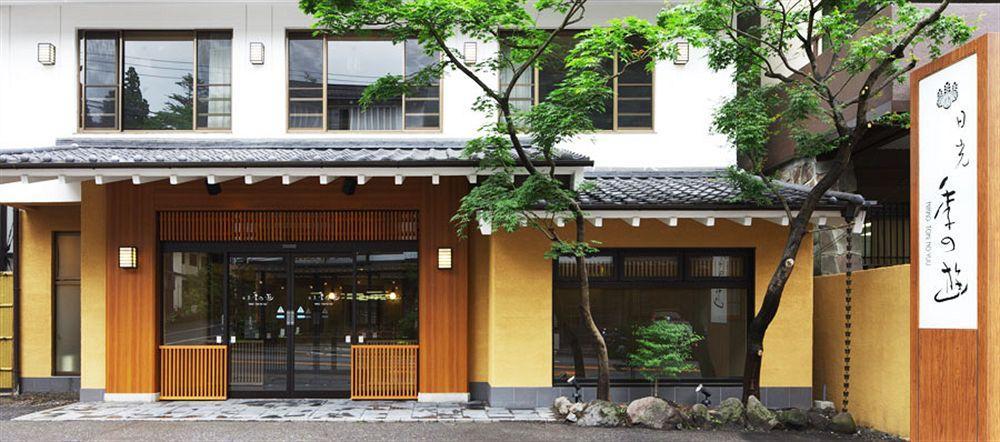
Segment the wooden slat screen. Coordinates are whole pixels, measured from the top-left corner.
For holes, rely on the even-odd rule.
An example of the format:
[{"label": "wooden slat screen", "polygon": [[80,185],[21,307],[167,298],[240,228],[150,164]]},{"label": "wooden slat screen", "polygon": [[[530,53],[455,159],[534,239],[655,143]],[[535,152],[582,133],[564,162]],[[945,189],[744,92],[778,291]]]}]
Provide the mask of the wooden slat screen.
[{"label": "wooden slat screen", "polygon": [[416,399],[418,391],[417,377],[418,345],[357,345],[351,347],[351,399]]},{"label": "wooden slat screen", "polygon": [[13,322],[15,311],[13,292],[13,275],[9,272],[0,272],[0,391],[9,391],[13,389],[13,349],[14,329]]},{"label": "wooden slat screen", "polygon": [[159,236],[161,241],[221,241],[254,242],[363,241],[414,241],[418,239],[418,212],[414,210],[350,210],[346,211],[164,211],[159,213]]},{"label": "wooden slat screen", "polygon": [[161,374],[161,400],[224,400],[227,396],[227,347],[223,345],[182,345],[178,346],[160,346]]}]

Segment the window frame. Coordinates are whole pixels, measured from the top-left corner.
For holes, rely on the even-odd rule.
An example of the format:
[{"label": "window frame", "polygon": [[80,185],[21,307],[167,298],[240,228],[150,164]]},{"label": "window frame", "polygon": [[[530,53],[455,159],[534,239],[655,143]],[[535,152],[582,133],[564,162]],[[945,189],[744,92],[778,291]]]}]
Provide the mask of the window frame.
[{"label": "window frame", "polygon": [[[719,248],[620,247],[616,248],[602,248],[596,256],[605,256],[610,255],[614,257],[615,275],[611,280],[592,280],[589,284],[591,288],[605,289],[624,288],[672,288],[691,288],[702,289],[721,288],[746,289],[746,299],[744,307],[746,315],[746,340],[745,345],[749,345],[750,329],[756,306],[755,248]],[[686,264],[689,256],[711,256],[714,255],[741,256],[745,261],[745,277],[691,278],[686,276]],[[623,257],[628,256],[679,256],[679,278],[652,278],[637,280],[624,278]],[[656,382],[665,387],[703,384],[710,386],[734,386],[742,383],[742,377],[696,378],[661,378]],[[556,289],[579,289],[579,284],[571,280],[561,280],[557,278],[557,260],[553,260],[552,287],[552,303],[556,302]],[[645,379],[611,379],[610,384],[615,387],[627,387],[631,386],[648,387],[654,383]],[[566,380],[555,376],[555,366],[550,369],[553,387],[565,387],[572,386]],[[595,376],[576,380],[580,386],[593,387],[598,382]],[[554,352],[556,341],[553,332],[550,343],[550,353]]]},{"label": "window frame", "polygon": [[[408,98],[405,94],[400,96],[401,108],[401,129],[396,130],[388,129],[364,129],[360,130],[342,129],[329,129],[329,85],[328,81],[329,65],[329,42],[333,40],[348,41],[392,41],[390,37],[373,32],[337,36],[323,35],[310,37],[322,41],[322,112],[321,127],[315,128],[307,127],[301,128],[291,127],[291,78],[290,74],[291,64],[289,45],[293,37],[301,39],[311,34],[313,30],[301,29],[288,29],[285,33],[284,46],[285,56],[284,65],[285,107],[284,118],[286,133],[321,133],[344,134],[356,133],[371,134],[426,133],[443,133],[444,121],[444,83],[443,78],[438,80],[438,92],[437,96],[438,108],[438,126],[433,128],[406,128],[406,103]],[[402,51],[401,64],[403,76],[407,76],[406,65],[406,49],[404,40]],[[417,98],[421,101],[435,101],[421,99]]]},{"label": "window frame", "polygon": [[[50,327],[51,331],[50,344],[50,370],[53,376],[81,376],[81,370],[75,371],[65,372],[57,370],[58,365],[57,344],[57,330],[58,324],[56,318],[58,305],[57,298],[57,293],[59,285],[75,285],[81,288],[82,282],[82,273],[80,278],[75,280],[69,279],[64,281],[59,279],[59,252],[58,241],[60,236],[75,236],[82,239],[80,231],[53,231],[51,234],[51,251],[50,255],[51,263],[51,272],[50,276],[51,284],[50,297],[51,307],[50,318],[51,322]],[[81,344],[80,353],[81,359],[80,368],[82,371],[82,355],[83,349]],[[82,312],[82,290],[80,294],[81,300],[81,314]],[[78,333],[82,339],[82,329]]]},{"label": "window frame", "polygon": [[[656,67],[650,72],[651,80],[648,86],[650,90],[649,100],[650,104],[650,127],[633,127],[619,128],[619,102],[620,98],[619,91],[619,75],[612,79],[612,129],[595,129],[592,133],[602,134],[613,133],[656,133],[656,101]],[[531,66],[531,88],[532,92],[531,107],[537,106],[540,102],[540,82],[539,69]],[[498,90],[502,90],[508,85],[502,84],[502,76],[498,74],[497,78]],[[613,70],[617,73],[619,69],[619,58],[616,54],[613,64]],[[626,87],[633,86],[645,86],[645,84],[626,83]],[[564,30],[563,33],[576,33],[583,30]],[[625,116],[634,115],[630,113]]]},{"label": "window frame", "polygon": [[[231,42],[230,58],[230,78],[228,84],[206,84],[200,86],[228,86],[230,97],[230,124],[228,128],[198,128],[198,121],[198,35],[202,33],[228,33],[232,43],[233,39],[233,30],[220,28],[174,29],[121,29],[90,28],[77,30],[76,42],[77,72],[77,133],[130,133],[134,134],[153,133],[157,134],[170,133],[232,133],[234,115],[232,101],[234,86],[232,79],[232,72],[236,65],[235,52]],[[190,129],[124,129],[122,120],[123,108],[124,47],[126,34],[171,34],[180,35],[189,34],[192,48],[192,124]],[[86,56],[85,45],[87,33],[114,33],[116,44],[116,83],[115,124],[114,128],[92,128],[86,126],[86,98],[85,91],[87,87],[108,87],[112,85],[87,85],[86,80]]]}]

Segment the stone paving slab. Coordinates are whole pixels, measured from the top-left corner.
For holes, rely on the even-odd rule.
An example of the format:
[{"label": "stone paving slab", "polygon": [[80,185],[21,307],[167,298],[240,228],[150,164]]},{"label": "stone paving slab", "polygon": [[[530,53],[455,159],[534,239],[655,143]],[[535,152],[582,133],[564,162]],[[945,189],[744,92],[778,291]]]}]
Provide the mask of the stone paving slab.
[{"label": "stone paving slab", "polygon": [[512,409],[493,407],[474,407],[464,403],[420,403],[412,401],[353,401],[346,399],[232,399],[224,401],[169,401],[148,403],[98,402],[76,403],[28,414],[14,419],[21,421],[246,421],[382,422],[544,422],[556,420],[551,409],[544,407],[529,409]]}]

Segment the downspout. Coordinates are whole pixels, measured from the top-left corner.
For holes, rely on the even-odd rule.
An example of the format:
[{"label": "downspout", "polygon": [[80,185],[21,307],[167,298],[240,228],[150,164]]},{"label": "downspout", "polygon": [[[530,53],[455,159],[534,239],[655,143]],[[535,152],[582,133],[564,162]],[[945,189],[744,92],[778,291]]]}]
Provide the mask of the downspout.
[{"label": "downspout", "polygon": [[11,265],[13,277],[12,283],[13,285],[13,329],[12,336],[13,340],[12,375],[12,390],[15,395],[20,393],[20,344],[19,344],[21,307],[19,302],[20,298],[20,229],[20,209],[14,208],[13,213],[12,227],[13,233],[13,255]]}]

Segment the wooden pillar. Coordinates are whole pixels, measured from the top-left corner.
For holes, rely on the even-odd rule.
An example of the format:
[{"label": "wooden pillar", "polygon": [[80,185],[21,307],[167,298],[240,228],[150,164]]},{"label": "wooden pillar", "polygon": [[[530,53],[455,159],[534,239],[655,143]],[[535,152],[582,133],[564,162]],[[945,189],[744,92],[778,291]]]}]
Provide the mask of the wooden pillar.
[{"label": "wooden pillar", "polygon": [[[156,293],[157,256],[156,247],[156,219],[148,186],[133,186],[129,181],[107,185],[107,249],[106,302],[107,306],[106,327],[106,368],[107,372],[106,391],[108,400],[155,400],[159,390],[158,372],[159,308]],[[120,246],[135,246],[138,252],[138,267],[134,269],[119,268],[118,251]]]},{"label": "wooden pillar", "polygon": [[980,37],[916,70],[911,77],[911,345],[911,437],[915,440],[1000,440],[1000,231],[1000,104],[1000,34],[992,33]]},{"label": "wooden pillar", "polygon": [[[468,392],[468,347],[467,342],[468,325],[468,240],[458,238],[454,225],[450,220],[457,210],[461,197],[468,192],[468,184],[465,178],[442,178],[439,185],[425,184],[423,191],[420,213],[420,232],[419,245],[420,261],[419,314],[419,395],[421,400],[454,400]],[[442,247],[452,248],[452,269],[438,269],[438,250]]]}]

